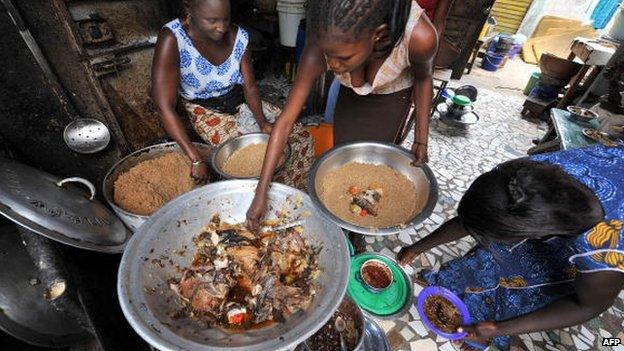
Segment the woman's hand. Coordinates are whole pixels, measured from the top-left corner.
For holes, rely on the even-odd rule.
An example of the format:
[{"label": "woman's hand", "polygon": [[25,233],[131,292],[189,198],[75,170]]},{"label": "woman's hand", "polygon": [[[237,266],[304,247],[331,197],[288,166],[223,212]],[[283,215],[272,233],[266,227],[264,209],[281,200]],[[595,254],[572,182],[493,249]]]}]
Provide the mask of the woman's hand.
[{"label": "woman's hand", "polygon": [[246,227],[252,231],[256,231],[260,227],[260,223],[266,211],[267,207],[267,197],[266,193],[261,191],[257,190],[253,200],[247,212],[246,217]]},{"label": "woman's hand", "polygon": [[412,164],[415,166],[420,166],[428,162],[428,149],[427,144],[418,142],[414,142],[413,146],[412,147],[412,152],[416,159]]},{"label": "woman's hand", "polygon": [[204,184],[207,182],[209,173],[208,168],[205,162],[201,162],[201,163],[192,164],[191,169],[191,177],[197,185]]},{"label": "woman's hand", "polygon": [[416,257],[422,253],[413,245],[405,247],[404,247],[398,252],[397,256],[397,260],[401,265],[405,266],[410,264]]},{"label": "woman's hand", "polygon": [[468,333],[466,339],[470,340],[483,345],[488,345],[492,338],[498,336],[498,327],[496,323],[492,321],[485,321],[474,325],[468,326],[463,326],[458,328],[458,332],[464,332]]}]

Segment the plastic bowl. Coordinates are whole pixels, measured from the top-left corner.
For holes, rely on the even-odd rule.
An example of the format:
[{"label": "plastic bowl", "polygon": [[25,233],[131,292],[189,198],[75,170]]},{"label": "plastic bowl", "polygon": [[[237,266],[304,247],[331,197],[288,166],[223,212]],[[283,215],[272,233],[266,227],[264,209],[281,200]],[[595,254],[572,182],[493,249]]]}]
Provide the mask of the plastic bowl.
[{"label": "plastic bowl", "polygon": [[[363,283],[364,283],[367,288],[374,292],[380,292],[384,291],[391,286],[394,280],[392,272],[390,268],[387,264],[380,260],[376,259],[369,259],[360,267],[360,271],[359,273]],[[365,276],[364,271],[368,266],[376,266],[383,269],[385,273],[389,276],[389,283],[384,287],[376,287],[366,280]]]},{"label": "plastic bowl", "polygon": [[588,123],[598,118],[600,116],[595,112],[590,110],[579,106],[569,106],[568,105],[567,110],[570,114],[571,118],[582,122],[586,122]]},{"label": "plastic bowl", "polygon": [[459,333],[447,333],[437,328],[427,317],[424,311],[424,303],[427,298],[433,296],[440,296],[451,302],[459,311],[462,316],[462,325],[471,325],[471,317],[466,305],[464,303],[459,297],[446,288],[433,286],[432,287],[428,287],[422,290],[418,297],[417,306],[418,311],[421,318],[426,327],[441,337],[451,340],[459,340],[464,338],[467,336],[467,332]]}]

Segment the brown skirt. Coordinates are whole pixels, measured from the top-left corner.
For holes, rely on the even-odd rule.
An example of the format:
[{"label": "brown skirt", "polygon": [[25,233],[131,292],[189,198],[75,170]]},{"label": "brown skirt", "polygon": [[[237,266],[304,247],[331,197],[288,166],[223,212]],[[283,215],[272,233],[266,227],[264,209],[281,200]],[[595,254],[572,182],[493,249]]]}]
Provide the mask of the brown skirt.
[{"label": "brown skirt", "polygon": [[389,94],[379,94],[359,95],[351,89],[341,85],[334,115],[334,146],[355,141],[369,141],[394,142],[410,107],[410,100],[411,88]]}]

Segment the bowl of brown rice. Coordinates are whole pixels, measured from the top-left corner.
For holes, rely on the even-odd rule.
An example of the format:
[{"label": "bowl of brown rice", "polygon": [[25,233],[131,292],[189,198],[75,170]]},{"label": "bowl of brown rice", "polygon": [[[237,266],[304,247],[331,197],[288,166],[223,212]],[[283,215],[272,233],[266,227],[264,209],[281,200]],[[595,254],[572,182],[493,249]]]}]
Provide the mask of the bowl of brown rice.
[{"label": "bowl of brown rice", "polygon": [[[268,145],[269,135],[262,133],[251,133],[230,139],[214,149],[211,159],[211,167],[224,179],[255,179],[259,178],[262,168],[264,159]],[[291,153],[291,146],[287,144],[281,159],[275,171],[276,174],[280,172],[290,159]]]},{"label": "bowl of brown rice", "polygon": [[331,149],[320,157],[313,165],[308,176],[308,191],[317,208],[331,220],[342,228],[353,232],[370,235],[385,235],[396,234],[405,228],[415,226],[430,216],[437,202],[438,196],[437,182],[433,173],[427,165],[416,167],[411,164],[416,159],[410,152],[394,144],[374,142],[354,142]]},{"label": "bowl of brown rice", "polygon": [[[197,187],[190,175],[191,169],[191,162],[176,142],[169,142],[154,145],[141,149],[128,155],[113,165],[105,177],[103,183],[103,196],[110,206],[131,231],[135,231],[155,212],[172,199]],[[197,149],[207,162],[211,153],[212,147],[206,144],[194,143]]]}]

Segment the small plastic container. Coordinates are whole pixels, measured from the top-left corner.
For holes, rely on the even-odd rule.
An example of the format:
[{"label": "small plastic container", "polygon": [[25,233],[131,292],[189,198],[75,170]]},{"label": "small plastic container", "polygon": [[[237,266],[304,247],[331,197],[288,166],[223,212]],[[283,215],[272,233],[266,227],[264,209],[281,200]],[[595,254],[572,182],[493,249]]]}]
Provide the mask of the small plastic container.
[{"label": "small plastic container", "polygon": [[[351,271],[349,275],[349,284],[347,288],[347,293],[362,309],[365,314],[378,319],[387,320],[392,320],[400,317],[407,313],[413,304],[413,284],[410,277],[394,259],[381,254],[367,252],[356,255],[352,258],[351,265]],[[391,284],[384,291],[374,291],[363,282],[360,273],[361,266],[371,260],[379,260],[389,267],[392,272],[393,279]]]},{"label": "small plastic container", "polygon": [[541,74],[541,72],[533,72],[531,76],[524,89],[523,92],[525,96],[529,96],[532,90],[536,87],[540,80]]},{"label": "small plastic container", "polygon": [[462,317],[462,325],[469,325],[472,323],[469,311],[463,301],[456,295],[446,288],[441,287],[431,286],[422,290],[418,297],[417,308],[422,321],[428,329],[429,329],[439,336],[449,340],[459,340],[464,338],[467,336],[467,332],[459,333],[447,333],[439,329],[429,320],[424,311],[424,305],[426,298],[434,296],[440,296],[451,302],[459,311]]},{"label": "small plastic container", "polygon": [[280,42],[283,46],[295,48],[296,44],[299,25],[301,20],[305,18],[305,0],[279,0],[276,5],[276,9],[278,13],[280,36]]},{"label": "small plastic container", "polygon": [[497,71],[506,56],[506,54],[499,54],[494,52],[488,51],[483,58],[482,64],[481,67],[485,70],[492,72],[493,72]]},{"label": "small plastic container", "polygon": [[[371,291],[377,292],[381,292],[385,290],[392,285],[393,281],[393,276],[392,271],[389,266],[380,260],[376,259],[371,259],[363,263],[360,269],[360,276],[362,280]],[[366,273],[367,270],[375,270],[382,275],[384,275],[388,283],[383,286],[376,286],[375,281],[369,281],[369,274]]]}]

